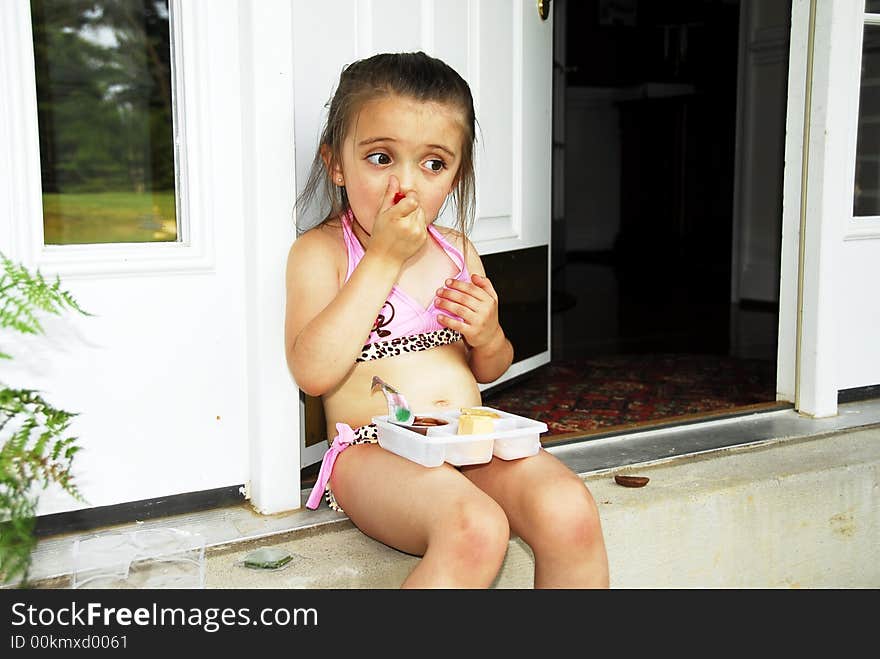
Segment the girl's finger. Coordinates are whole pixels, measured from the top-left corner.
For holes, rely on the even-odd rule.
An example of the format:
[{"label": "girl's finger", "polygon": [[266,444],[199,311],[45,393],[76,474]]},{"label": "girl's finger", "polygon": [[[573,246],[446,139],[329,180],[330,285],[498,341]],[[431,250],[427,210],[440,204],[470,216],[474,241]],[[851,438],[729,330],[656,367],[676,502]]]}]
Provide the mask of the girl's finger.
[{"label": "girl's finger", "polygon": [[436,293],[438,301],[444,300],[448,300],[475,311],[477,306],[481,301],[473,296],[457,291],[450,287],[437,289]]},{"label": "girl's finger", "polygon": [[385,210],[394,205],[394,196],[400,193],[399,181],[395,175],[391,174],[388,179],[386,190],[383,196],[380,207],[380,212]]},{"label": "girl's finger", "polygon": [[438,297],[435,301],[435,306],[441,309],[461,318],[466,322],[474,317],[475,311],[469,307],[449,300],[449,299]]},{"label": "girl's finger", "polygon": [[490,279],[487,277],[475,273],[471,275],[471,281],[481,289],[488,293],[493,299],[497,300],[498,298]]},{"label": "girl's finger", "polygon": [[418,201],[408,196],[401,190],[398,178],[392,174],[389,177],[387,186],[381,202],[380,212],[383,212],[391,208],[400,204],[401,217],[411,214],[418,206]]},{"label": "girl's finger", "polygon": [[438,314],[437,317],[438,322],[445,327],[464,333],[468,327],[466,323],[446,315]]},{"label": "girl's finger", "polygon": [[461,293],[475,298],[481,301],[485,301],[488,299],[485,291],[469,281],[463,281],[455,279],[446,279],[445,284],[446,288],[450,290],[455,290]]}]

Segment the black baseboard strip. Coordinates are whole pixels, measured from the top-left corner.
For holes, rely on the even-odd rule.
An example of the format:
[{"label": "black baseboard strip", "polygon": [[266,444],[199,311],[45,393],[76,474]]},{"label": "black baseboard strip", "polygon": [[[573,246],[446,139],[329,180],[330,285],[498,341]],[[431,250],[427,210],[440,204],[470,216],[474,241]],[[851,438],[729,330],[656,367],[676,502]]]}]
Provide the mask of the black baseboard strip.
[{"label": "black baseboard strip", "polygon": [[35,536],[43,537],[78,531],[86,531],[103,527],[160,517],[195,512],[203,510],[238,504],[246,500],[241,491],[242,485],[226,487],[119,504],[39,516],[36,521]]},{"label": "black baseboard strip", "polygon": [[845,403],[866,400],[876,398],[880,398],[880,384],[873,385],[840,390],[838,393],[838,403]]}]

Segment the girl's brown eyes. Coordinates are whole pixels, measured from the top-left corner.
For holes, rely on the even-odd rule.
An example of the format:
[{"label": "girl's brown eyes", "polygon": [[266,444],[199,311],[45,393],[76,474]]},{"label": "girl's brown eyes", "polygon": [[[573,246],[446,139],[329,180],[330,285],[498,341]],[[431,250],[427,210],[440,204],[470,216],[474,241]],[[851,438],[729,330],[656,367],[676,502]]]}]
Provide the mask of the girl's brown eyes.
[{"label": "girl's brown eyes", "polygon": [[[391,163],[391,159],[389,155],[381,152],[369,154],[366,158],[367,161],[378,166],[383,165],[387,165]],[[436,173],[441,171],[446,168],[446,163],[441,159],[430,159],[425,161],[424,166],[430,171]]]}]

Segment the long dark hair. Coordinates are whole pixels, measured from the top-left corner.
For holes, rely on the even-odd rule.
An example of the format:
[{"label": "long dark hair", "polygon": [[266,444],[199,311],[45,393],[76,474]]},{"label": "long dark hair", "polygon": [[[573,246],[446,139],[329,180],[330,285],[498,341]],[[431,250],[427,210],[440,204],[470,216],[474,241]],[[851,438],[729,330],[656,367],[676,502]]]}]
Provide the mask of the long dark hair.
[{"label": "long dark hair", "polygon": [[[457,211],[457,228],[466,235],[472,226],[475,207],[474,147],[476,140],[476,122],[472,94],[466,81],[451,67],[441,60],[420,52],[407,53],[383,53],[353,62],[343,69],[336,89],[329,103],[329,112],[320,140],[319,148],[312,163],[306,184],[296,201],[297,210],[301,216],[317,200],[327,211],[317,213],[324,216],[317,224],[338,216],[350,208],[344,187],[335,186],[328,172],[338,165],[343,142],[354,118],[363,106],[374,99],[390,95],[398,95],[420,101],[442,103],[462,110],[464,136],[460,163],[453,195]],[[331,151],[329,168],[324,162],[319,149],[324,145]],[[302,225],[297,228],[299,234],[312,227]]]}]

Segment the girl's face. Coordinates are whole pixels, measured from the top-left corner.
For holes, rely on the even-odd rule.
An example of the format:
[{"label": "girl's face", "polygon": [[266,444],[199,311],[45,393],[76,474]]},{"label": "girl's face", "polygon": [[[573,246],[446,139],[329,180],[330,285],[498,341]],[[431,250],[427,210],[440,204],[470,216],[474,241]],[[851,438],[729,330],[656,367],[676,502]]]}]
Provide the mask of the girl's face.
[{"label": "girl's face", "polygon": [[463,133],[461,111],[442,103],[417,101],[406,97],[393,95],[367,102],[354,119],[343,144],[340,171],[329,172],[338,186],[341,176],[354,215],[365,230],[371,233],[374,221],[381,208],[391,175],[396,176],[402,193],[414,193],[430,223],[435,221],[444,202],[454,188],[461,159]]}]

